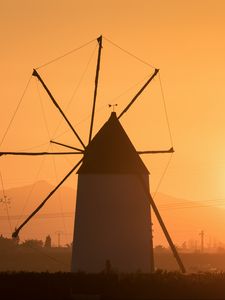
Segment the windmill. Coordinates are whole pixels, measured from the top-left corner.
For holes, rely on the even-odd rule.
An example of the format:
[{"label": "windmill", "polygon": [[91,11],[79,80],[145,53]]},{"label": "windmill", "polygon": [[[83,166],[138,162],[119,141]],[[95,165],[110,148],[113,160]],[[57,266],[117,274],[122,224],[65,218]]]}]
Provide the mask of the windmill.
[{"label": "windmill", "polygon": [[81,159],[71,170],[55,187],[34,211],[30,215],[14,232],[12,236],[17,237],[20,231],[28,222],[45,204],[48,200],[75,170],[78,174],[78,182],[72,258],[72,271],[82,270],[89,272],[98,272],[103,269],[105,261],[109,261],[120,271],[129,272],[139,270],[150,272],[154,271],[154,264],[152,230],[151,209],[154,211],[181,271],[186,271],[149,190],[149,172],[140,157],[140,154],[173,153],[174,149],[154,151],[137,151],[134,147],[119,121],[122,116],[126,113],[158,73],[157,68],[120,114],[117,116],[113,105],[113,112],[108,120],[93,138],[93,130],[101,58],[102,44],[102,35],[97,39],[98,45],[98,54],[95,81],[95,85],[88,143],[87,147],[73,126],[66,116],[36,69],[33,70],[33,74],[39,81],[55,106],[58,110],[80,143],[82,148],[75,147],[55,141],[50,141],[73,151],[63,152],[0,152],[0,155],[82,155]]}]

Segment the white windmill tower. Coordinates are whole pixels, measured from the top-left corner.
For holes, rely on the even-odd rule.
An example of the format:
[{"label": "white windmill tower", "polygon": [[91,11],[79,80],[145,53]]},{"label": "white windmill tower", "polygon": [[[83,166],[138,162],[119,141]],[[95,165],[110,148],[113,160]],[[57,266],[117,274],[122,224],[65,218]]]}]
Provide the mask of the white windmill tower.
[{"label": "white windmill tower", "polygon": [[110,260],[114,267],[120,271],[131,272],[139,270],[150,272],[154,271],[154,262],[153,251],[151,209],[152,208],[157,218],[179,266],[181,271],[185,273],[185,269],[157,208],[151,196],[149,188],[149,172],[138,154],[153,153],[172,153],[174,149],[155,151],[136,151],[119,121],[157,74],[159,70],[155,68],[155,71],[126,107],[118,116],[113,111],[109,119],[92,139],[98,83],[102,46],[102,35],[97,40],[99,46],[96,73],[93,105],[89,136],[89,142],[86,146],[58,104],[50,91],[36,70],[33,71],[33,76],[37,77],[46,91],[53,103],[59,111],[81,144],[84,149],[80,149],[58,142],[50,141],[57,144],[73,150],[69,152],[0,152],[0,155],[68,155],[79,154],[84,156],[50,193],[34,211],[13,233],[13,237],[17,237],[23,227],[43,206],[47,201],[65,181],[70,175],[78,169],[78,181],[75,223],[72,258],[72,272],[80,270],[91,272],[98,272],[103,269],[106,260]]}]

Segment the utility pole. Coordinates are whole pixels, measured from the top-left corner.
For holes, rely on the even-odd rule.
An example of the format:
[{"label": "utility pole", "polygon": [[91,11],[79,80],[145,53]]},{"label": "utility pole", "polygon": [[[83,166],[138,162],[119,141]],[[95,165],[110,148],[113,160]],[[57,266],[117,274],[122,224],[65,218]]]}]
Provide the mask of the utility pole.
[{"label": "utility pole", "polygon": [[61,235],[62,231],[56,231],[58,242],[58,248],[62,247],[61,246],[61,242],[60,244],[61,240]]},{"label": "utility pole", "polygon": [[200,233],[199,233],[201,240],[201,253],[204,253],[204,236],[205,234],[203,230],[202,229]]}]

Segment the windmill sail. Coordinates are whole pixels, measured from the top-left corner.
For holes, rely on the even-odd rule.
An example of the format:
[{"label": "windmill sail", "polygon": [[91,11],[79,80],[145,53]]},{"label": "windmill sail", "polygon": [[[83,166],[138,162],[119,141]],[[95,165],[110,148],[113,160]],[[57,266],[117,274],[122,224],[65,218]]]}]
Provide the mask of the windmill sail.
[{"label": "windmill sail", "polygon": [[[15,151],[5,152],[0,152],[0,156],[18,155],[27,156],[52,155],[80,155],[84,156],[59,183],[21,225],[13,232],[13,237],[17,237],[19,232],[43,206],[73,172],[78,168],[78,183],[72,259],[72,271],[98,272],[103,270],[106,261],[110,261],[112,266],[118,271],[133,272],[140,270],[147,272],[154,272],[153,244],[151,214],[152,207],[176,259],[181,271],[185,273],[185,269],[169,234],[154,202],[151,196],[149,188],[149,172],[138,154],[174,153],[173,147],[167,150],[157,150],[137,151],[118,120],[127,112],[158,73],[160,69],[155,69],[153,74],[135,95],[117,118],[115,111],[92,140],[92,135],[95,115],[102,46],[102,35],[97,40],[99,46],[96,71],[94,95],[88,144],[87,148],[42,79],[35,68],[32,75],[37,77],[53,103],[84,149],[82,149],[59,142],[51,140],[52,143],[75,151],[72,152],[19,152]],[[58,60],[58,58],[48,63]]]}]

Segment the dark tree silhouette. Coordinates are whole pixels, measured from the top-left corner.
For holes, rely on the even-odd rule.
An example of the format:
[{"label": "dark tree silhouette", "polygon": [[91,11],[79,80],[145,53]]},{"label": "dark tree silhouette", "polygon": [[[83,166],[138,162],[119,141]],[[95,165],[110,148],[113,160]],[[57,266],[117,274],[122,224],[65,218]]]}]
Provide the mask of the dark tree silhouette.
[{"label": "dark tree silhouette", "polygon": [[44,246],[46,248],[51,248],[51,238],[49,234],[48,237],[47,235],[45,241]]},{"label": "dark tree silhouette", "polygon": [[43,246],[43,241],[41,240],[31,239],[27,239],[29,240],[25,240],[21,245],[23,247],[38,248],[42,248]]}]

